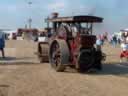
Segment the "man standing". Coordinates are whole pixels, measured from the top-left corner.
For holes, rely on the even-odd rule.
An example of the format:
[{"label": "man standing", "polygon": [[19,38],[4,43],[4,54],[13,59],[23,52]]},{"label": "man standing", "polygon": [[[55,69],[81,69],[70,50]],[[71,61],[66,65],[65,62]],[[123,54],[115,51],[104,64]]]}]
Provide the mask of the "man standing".
[{"label": "man standing", "polygon": [[0,30],[0,48],[2,55],[3,58],[5,58],[4,50],[5,44],[5,36],[4,32],[1,32]]}]

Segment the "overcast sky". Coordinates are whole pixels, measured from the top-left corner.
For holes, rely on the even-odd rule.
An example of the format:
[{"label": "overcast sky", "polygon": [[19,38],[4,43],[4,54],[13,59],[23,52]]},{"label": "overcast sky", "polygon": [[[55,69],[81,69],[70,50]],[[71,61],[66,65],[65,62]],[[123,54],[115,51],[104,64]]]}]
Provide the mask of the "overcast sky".
[{"label": "overcast sky", "polygon": [[[127,3],[128,5],[128,0],[0,0],[0,28],[6,28],[15,29],[20,27],[24,27],[24,26],[27,22],[27,21],[30,16],[33,20],[32,26],[35,27],[40,28],[45,27],[44,19],[53,12],[59,12],[61,16],[81,15],[87,15],[89,14],[103,17],[104,19],[104,23],[102,24],[96,25],[96,26],[98,30],[96,31],[107,31],[112,33],[113,32],[119,31],[119,30],[124,28],[128,28],[128,8]],[[28,4],[28,2],[32,2],[32,5]]]}]

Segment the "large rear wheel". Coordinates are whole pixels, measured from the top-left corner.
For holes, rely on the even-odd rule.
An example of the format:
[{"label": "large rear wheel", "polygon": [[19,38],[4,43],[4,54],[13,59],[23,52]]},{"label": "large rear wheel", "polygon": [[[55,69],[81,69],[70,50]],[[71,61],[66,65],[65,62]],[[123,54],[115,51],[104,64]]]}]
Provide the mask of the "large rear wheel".
[{"label": "large rear wheel", "polygon": [[95,53],[95,62],[94,67],[99,70],[102,70],[102,62],[105,58],[105,54],[103,54],[101,50],[97,51]]},{"label": "large rear wheel", "polygon": [[88,72],[89,70],[89,69],[93,68],[94,62],[95,60],[93,51],[90,49],[83,49],[85,50],[81,50],[79,56],[78,57],[78,61],[79,69],[77,69],[81,72]]},{"label": "large rear wheel", "polygon": [[63,72],[65,70],[66,66],[69,62],[69,50],[66,42],[64,41],[66,40],[55,40],[51,43],[49,53],[49,60],[51,64],[52,67],[58,72]]}]

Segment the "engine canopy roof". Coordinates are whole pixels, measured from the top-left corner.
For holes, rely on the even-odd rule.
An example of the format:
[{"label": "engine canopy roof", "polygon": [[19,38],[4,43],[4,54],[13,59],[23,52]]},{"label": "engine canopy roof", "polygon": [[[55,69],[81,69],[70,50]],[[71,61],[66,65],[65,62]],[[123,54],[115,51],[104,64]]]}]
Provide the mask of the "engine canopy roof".
[{"label": "engine canopy roof", "polygon": [[103,18],[95,16],[84,15],[82,16],[78,16],[64,17],[60,17],[48,19],[47,18],[48,22],[59,22],[57,23],[62,22],[68,23],[79,22],[83,22],[87,23],[85,22],[90,23],[99,23],[103,22]]}]

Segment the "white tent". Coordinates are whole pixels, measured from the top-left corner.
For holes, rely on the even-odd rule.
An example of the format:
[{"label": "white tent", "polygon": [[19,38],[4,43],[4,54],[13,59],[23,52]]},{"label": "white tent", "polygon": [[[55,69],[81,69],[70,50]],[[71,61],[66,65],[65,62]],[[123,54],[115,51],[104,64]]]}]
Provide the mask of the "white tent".
[{"label": "white tent", "polygon": [[17,33],[17,30],[4,30],[2,31],[9,34],[13,33]]},{"label": "white tent", "polygon": [[2,31],[6,34],[9,34],[8,38],[11,39],[13,38],[13,33],[15,33],[16,35],[17,31],[18,30],[4,30]]},{"label": "white tent", "polygon": [[122,32],[128,32],[128,28],[120,30]]}]

